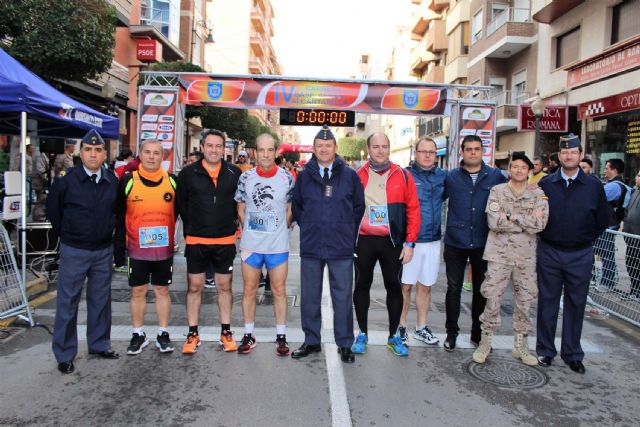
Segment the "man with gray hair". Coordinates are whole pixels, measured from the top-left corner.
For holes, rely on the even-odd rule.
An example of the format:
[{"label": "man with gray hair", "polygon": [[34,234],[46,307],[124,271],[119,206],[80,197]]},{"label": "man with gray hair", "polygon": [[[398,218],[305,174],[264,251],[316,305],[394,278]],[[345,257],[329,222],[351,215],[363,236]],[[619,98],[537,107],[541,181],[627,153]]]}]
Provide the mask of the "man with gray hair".
[{"label": "man with gray hair", "polygon": [[[144,316],[146,309],[146,295],[149,284],[153,285],[156,309],[159,325],[155,346],[163,353],[174,351],[167,328],[169,322],[171,302],[169,295],[169,286],[172,280],[175,226],[177,215],[175,203],[176,177],[162,169],[163,149],[160,141],[149,140],[143,142],[139,150],[141,163],[138,170],[123,176],[119,184],[116,202],[116,228],[114,244],[114,254],[116,265],[127,265],[129,284],[131,291],[130,307],[133,331],[127,354],[132,355],[139,354],[149,343],[143,328]],[[125,241],[128,254],[128,262],[125,262]]]}]

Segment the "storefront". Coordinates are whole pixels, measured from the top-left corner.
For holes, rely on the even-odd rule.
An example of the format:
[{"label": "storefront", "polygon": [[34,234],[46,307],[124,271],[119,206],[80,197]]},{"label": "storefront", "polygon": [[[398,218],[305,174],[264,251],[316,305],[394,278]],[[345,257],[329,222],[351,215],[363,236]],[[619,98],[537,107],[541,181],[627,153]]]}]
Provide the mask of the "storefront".
[{"label": "storefront", "polygon": [[595,172],[603,179],[604,165],[608,159],[618,158],[623,160],[625,164],[624,180],[633,184],[633,178],[640,169],[640,88],[631,91],[605,98],[589,103],[581,104],[578,109],[578,118],[585,123],[586,130],[585,151],[594,161]]}]

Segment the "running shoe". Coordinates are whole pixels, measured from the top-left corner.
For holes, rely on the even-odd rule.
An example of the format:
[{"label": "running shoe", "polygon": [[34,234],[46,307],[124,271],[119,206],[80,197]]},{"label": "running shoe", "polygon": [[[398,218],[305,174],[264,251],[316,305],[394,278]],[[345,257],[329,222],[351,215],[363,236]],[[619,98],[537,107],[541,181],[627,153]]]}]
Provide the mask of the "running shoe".
[{"label": "running shoe", "polygon": [[361,332],[360,332],[356,338],[351,348],[352,352],[356,354],[362,354],[366,353],[368,341],[368,337],[365,333]]},{"label": "running shoe", "polygon": [[408,348],[403,344],[401,339],[397,334],[388,340],[387,346],[395,355],[399,356],[404,357],[408,356],[409,352]]},{"label": "running shoe", "polygon": [[281,357],[285,357],[289,355],[290,351],[287,340],[285,335],[277,335],[276,341],[277,345],[276,350],[276,355]]},{"label": "running shoe", "polygon": [[[252,349],[256,346],[256,341],[252,334],[245,333],[243,337],[240,345],[238,346],[237,351],[240,354],[247,354],[251,353]],[[225,349],[225,351],[231,351],[226,349]]]},{"label": "running shoe", "polygon": [[403,326],[399,326],[397,331],[397,335],[400,336],[401,339],[404,345],[408,347],[408,337],[407,328]]},{"label": "running shoe", "polygon": [[169,332],[165,331],[161,334],[157,336],[156,345],[156,346],[162,354],[163,353],[173,352],[174,351],[174,347],[170,339]]},{"label": "running shoe", "polygon": [[472,283],[470,282],[467,282],[463,283],[463,289],[466,291],[472,291],[473,289]]},{"label": "running shoe", "polygon": [[127,265],[115,266],[114,264],[114,271],[120,273],[128,273],[128,267]]},{"label": "running shoe", "polygon": [[213,278],[209,279],[206,279],[205,281],[204,288],[209,289],[216,289],[216,287],[215,282]]},{"label": "running shoe", "polygon": [[238,350],[238,348],[233,336],[233,332],[229,330],[223,332],[220,337],[220,341],[219,342],[225,352],[229,352]]},{"label": "running shoe", "polygon": [[623,294],[620,298],[622,301],[639,302],[640,302],[640,295],[639,295],[636,293],[628,292],[630,293]]},{"label": "running shoe", "polygon": [[192,354],[196,353],[201,343],[198,333],[190,332],[187,336],[187,338],[183,346],[182,350],[183,354]]},{"label": "running shoe", "polygon": [[423,342],[429,345],[434,345],[439,343],[439,339],[436,337],[434,335],[427,326],[420,329],[416,329],[414,333],[414,338]]},{"label": "running shoe", "polygon": [[143,331],[142,335],[133,332],[130,344],[127,349],[127,355],[136,355],[141,353],[142,349],[148,345],[150,341],[148,341],[145,333]]}]

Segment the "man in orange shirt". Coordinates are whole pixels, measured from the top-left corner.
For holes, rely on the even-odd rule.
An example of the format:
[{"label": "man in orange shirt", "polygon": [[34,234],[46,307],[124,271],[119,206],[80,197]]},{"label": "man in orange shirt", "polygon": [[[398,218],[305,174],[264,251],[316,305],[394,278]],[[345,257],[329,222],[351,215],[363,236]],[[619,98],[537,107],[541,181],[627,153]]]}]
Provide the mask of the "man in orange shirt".
[{"label": "man in orange shirt", "polygon": [[224,134],[217,130],[205,130],[202,134],[201,143],[202,159],[187,166],[179,174],[176,195],[179,213],[182,218],[186,244],[185,255],[187,260],[188,286],[186,303],[189,332],[183,347],[183,353],[192,354],[196,352],[200,344],[198,328],[200,308],[205,280],[205,272],[209,264],[213,263],[215,274],[215,281],[218,291],[218,303],[221,326],[220,342],[225,352],[236,351],[237,347],[230,327],[232,306],[232,292],[231,283],[234,259],[236,254],[235,237],[237,226],[237,205],[234,198],[241,172],[238,167],[224,160],[225,140]]}]

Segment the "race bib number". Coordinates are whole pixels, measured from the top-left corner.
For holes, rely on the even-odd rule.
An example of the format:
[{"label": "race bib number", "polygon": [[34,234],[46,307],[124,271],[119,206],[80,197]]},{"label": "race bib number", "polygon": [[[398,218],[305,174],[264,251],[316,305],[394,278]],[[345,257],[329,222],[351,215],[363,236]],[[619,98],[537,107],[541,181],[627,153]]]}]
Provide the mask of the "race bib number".
[{"label": "race bib number", "polygon": [[369,208],[369,222],[371,226],[388,226],[388,214],[386,205],[370,205]]},{"label": "race bib number", "polygon": [[141,248],[152,248],[165,247],[169,246],[168,226],[158,226],[156,227],[141,227],[139,230],[139,239]]},{"label": "race bib number", "polygon": [[273,212],[249,212],[248,219],[248,229],[252,231],[268,233],[273,233],[276,229],[276,214]]}]

